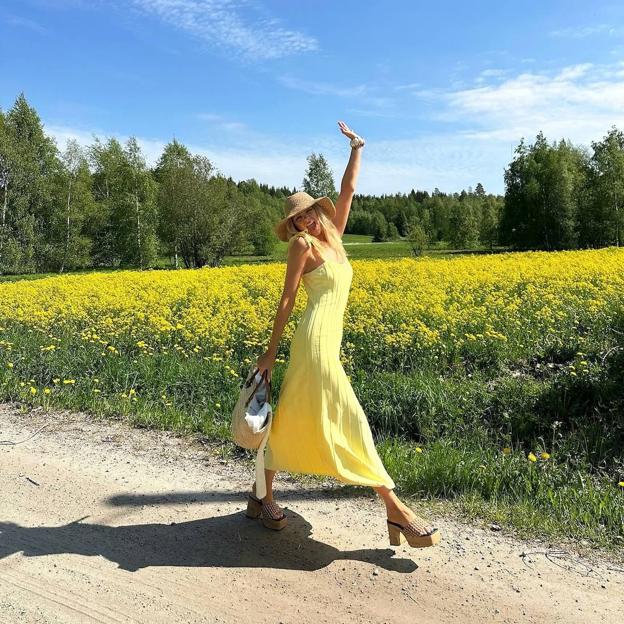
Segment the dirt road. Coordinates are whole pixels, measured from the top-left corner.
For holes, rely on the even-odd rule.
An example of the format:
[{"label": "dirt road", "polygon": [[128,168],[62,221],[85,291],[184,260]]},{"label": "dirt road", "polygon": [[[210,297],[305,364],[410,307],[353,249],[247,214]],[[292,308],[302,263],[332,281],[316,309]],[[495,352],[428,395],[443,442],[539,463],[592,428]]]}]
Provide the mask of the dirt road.
[{"label": "dirt road", "polygon": [[38,623],[115,622],[173,623],[177,622],[364,623],[510,622],[616,623],[624,610],[622,564],[604,559],[593,561],[561,553],[556,545],[516,542],[504,533],[466,526],[451,520],[435,519],[444,536],[440,546],[420,550],[389,546],[383,505],[369,489],[345,487],[334,482],[304,487],[282,473],[276,479],[276,496],[290,519],[285,530],[276,533],[245,517],[246,495],[253,478],[251,467],[235,462],[224,463],[197,440],[181,439],[166,433],[130,429],[124,423],[95,420],[85,415],[35,412],[20,414],[15,406],[0,405],[0,440],[22,441],[47,423],[35,437],[19,445],[0,445],[0,622]]}]

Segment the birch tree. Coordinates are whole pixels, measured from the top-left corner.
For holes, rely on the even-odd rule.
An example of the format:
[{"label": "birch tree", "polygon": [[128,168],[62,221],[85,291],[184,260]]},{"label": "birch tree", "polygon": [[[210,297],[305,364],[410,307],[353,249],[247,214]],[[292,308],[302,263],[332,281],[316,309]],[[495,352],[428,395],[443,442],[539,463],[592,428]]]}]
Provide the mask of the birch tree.
[{"label": "birch tree", "polygon": [[145,160],[135,137],[131,137],[127,142],[124,149],[125,161],[124,165],[125,173],[123,177],[125,200],[122,206],[126,245],[123,250],[125,263],[136,264],[142,269],[156,261],[158,253],[158,242],[156,236],[157,216],[156,201],[156,184],[146,166]]}]

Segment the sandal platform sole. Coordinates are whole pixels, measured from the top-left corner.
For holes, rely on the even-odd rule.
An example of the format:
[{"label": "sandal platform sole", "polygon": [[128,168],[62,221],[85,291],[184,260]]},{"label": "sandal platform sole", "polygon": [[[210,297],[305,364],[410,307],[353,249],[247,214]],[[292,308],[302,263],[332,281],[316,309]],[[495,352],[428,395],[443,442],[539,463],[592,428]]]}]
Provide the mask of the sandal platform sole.
[{"label": "sandal platform sole", "polygon": [[287,519],[285,515],[279,519],[275,519],[265,516],[262,512],[262,502],[249,495],[247,505],[246,516],[253,519],[261,517],[263,525],[267,528],[274,530],[282,530],[287,524]]},{"label": "sandal platform sole", "polygon": [[400,546],[403,541],[406,541],[412,547],[419,548],[433,546],[439,543],[441,538],[440,533],[436,527],[429,534],[417,536],[410,533],[406,536],[401,528],[395,524],[387,521],[388,530],[390,545],[396,546]]}]

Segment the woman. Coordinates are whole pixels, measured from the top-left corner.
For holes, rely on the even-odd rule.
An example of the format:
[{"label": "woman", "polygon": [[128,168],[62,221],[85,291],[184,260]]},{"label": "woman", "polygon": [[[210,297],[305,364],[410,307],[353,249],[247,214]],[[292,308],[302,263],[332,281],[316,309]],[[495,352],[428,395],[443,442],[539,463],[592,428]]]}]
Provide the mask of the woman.
[{"label": "woman", "polygon": [[247,515],[254,518],[261,516],[265,526],[278,530],[286,525],[286,517],[273,498],[272,483],[277,470],[328,475],[346,483],[372,487],[385,502],[390,545],[400,545],[404,537],[414,547],[431,546],[439,541],[441,534],[408,508],[393,492],[395,485],[378,456],[367,419],[339,359],[344,313],[352,278],[352,270],[341,241],[347,221],[359,171],[363,141],[343,123],[339,122],[340,131],[351,140],[351,152],[336,205],[326,196],[316,200],[303,191],[288,197],[285,204],[285,217],[275,227],[279,239],[289,242],[285,282],[268,349],[257,361],[256,368],[270,380],[281,335],[294,305],[301,279],[308,295],[308,304],[293,336],[288,367],[284,377],[267,444],[265,462],[266,496],[262,499],[255,497],[255,483],[248,500]]}]

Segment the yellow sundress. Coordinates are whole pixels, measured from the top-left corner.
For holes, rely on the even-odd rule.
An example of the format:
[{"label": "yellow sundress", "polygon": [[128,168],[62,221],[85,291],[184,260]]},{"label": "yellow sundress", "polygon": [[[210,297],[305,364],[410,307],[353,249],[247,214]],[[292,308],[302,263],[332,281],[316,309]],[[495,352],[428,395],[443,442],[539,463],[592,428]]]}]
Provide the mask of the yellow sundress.
[{"label": "yellow sundress", "polygon": [[291,342],[288,366],[283,379],[267,443],[264,466],[269,469],[331,476],[344,483],[367,486],[385,486],[393,490],[395,483],[387,472],[377,452],[367,418],[354,392],[339,357],[343,331],[343,318],[354,271],[348,260],[342,263],[325,258],[322,247],[315,237],[304,231],[292,237],[303,236],[309,245],[314,245],[325,260],[323,264],[303,275],[302,281],[308,296],[307,306],[300,319]]}]

